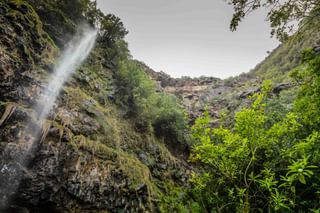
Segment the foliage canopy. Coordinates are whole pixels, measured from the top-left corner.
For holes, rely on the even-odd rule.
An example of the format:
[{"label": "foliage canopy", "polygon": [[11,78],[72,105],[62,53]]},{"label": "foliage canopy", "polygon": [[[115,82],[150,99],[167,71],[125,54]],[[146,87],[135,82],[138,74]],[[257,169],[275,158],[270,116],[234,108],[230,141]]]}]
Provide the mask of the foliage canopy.
[{"label": "foliage canopy", "polygon": [[116,95],[118,103],[125,109],[127,117],[133,119],[136,126],[137,130],[142,132],[153,131],[157,137],[162,137],[168,141],[182,141],[184,138],[184,132],[186,125],[184,112],[178,103],[175,97],[165,94],[156,92],[155,82],[145,73],[138,62],[130,60],[119,61],[119,68],[116,79],[117,91]]},{"label": "foliage canopy", "polygon": [[314,50],[310,49],[303,54],[303,62],[301,66],[292,72],[292,76],[298,81],[301,86],[293,109],[279,120],[279,116],[274,120],[274,113],[280,113],[271,109],[269,93],[271,87],[269,82],[265,83],[262,91],[258,94],[254,95],[251,107],[242,109],[235,115],[235,123],[232,128],[222,126],[213,130],[210,126],[210,118],[207,113],[202,117],[198,119],[192,129],[196,144],[193,149],[192,161],[200,163],[204,170],[202,174],[195,174],[192,180],[194,185],[192,191],[194,199],[199,204],[200,212],[261,212],[265,211],[272,212],[315,212],[319,209],[320,193],[319,165],[320,141],[319,123],[320,95],[320,77],[319,73],[320,63],[320,58]]},{"label": "foliage canopy", "polygon": [[270,21],[271,27],[272,28],[271,35],[275,35],[279,40],[285,40],[288,36],[288,32],[292,32],[297,24],[298,23],[302,23],[303,19],[305,24],[308,20],[312,19],[320,15],[320,4],[319,0],[228,0],[229,5],[233,5],[234,11],[233,17],[230,24],[230,29],[235,31],[239,24],[246,15],[262,7],[268,10],[267,16],[267,20]]}]

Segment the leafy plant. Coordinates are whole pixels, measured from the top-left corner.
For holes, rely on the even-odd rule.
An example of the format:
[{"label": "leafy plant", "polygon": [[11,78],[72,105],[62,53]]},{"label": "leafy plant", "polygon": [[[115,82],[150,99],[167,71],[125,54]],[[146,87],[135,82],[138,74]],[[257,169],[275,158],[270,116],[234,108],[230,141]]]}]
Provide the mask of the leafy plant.
[{"label": "leafy plant", "polygon": [[184,132],[186,128],[185,116],[183,111],[177,102],[176,97],[156,92],[155,84],[146,73],[145,73],[137,62],[129,60],[119,61],[119,71],[117,74],[117,101],[119,105],[121,105],[126,112],[127,117],[134,120],[135,125],[138,131],[143,132],[154,132],[157,137],[166,139],[168,141],[184,141]]},{"label": "leafy plant", "polygon": [[[314,154],[319,153],[317,126],[316,121],[309,132],[300,133],[309,124],[300,119],[309,114],[299,106],[300,102],[313,97],[318,90],[310,89],[308,94],[300,95],[296,102],[296,107],[281,118],[273,114],[283,112],[272,111],[268,94],[272,87],[270,82],[265,82],[261,92],[253,96],[253,102],[251,106],[236,113],[235,122],[232,129],[221,126],[215,129],[211,129],[209,113],[205,113],[203,117],[198,118],[191,130],[195,143],[190,161],[202,164],[203,172],[199,174],[195,174],[191,180],[194,186],[193,193],[197,194],[194,199],[200,204],[202,211],[213,212],[243,212],[276,211],[292,212],[296,210],[304,211],[318,208],[319,199],[318,194],[320,183],[317,177],[318,168],[315,164],[319,158]],[[301,92],[305,91],[307,87],[318,85],[318,81],[313,84],[307,84],[301,88]],[[307,65],[308,69],[314,70],[318,68],[312,61],[311,66]],[[308,76],[316,75],[309,72]],[[310,105],[319,103],[315,101]]]}]

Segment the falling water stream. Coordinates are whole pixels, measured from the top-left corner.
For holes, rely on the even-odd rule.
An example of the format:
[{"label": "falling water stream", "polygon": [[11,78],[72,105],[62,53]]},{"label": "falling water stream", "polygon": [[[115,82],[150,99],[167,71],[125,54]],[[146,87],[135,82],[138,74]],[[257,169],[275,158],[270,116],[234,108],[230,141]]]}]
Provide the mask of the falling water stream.
[{"label": "falling water stream", "polygon": [[46,90],[43,96],[40,100],[38,106],[39,116],[40,120],[45,119],[52,108],[57,97],[63,85],[70,76],[81,64],[88,56],[92,49],[94,45],[97,32],[94,30],[85,30],[80,40],[77,38],[70,42],[69,47],[64,51],[47,86]]},{"label": "falling water stream", "polygon": [[[17,157],[13,157],[13,162],[8,162],[2,165],[0,170],[2,177],[2,183],[0,183],[0,210],[6,207],[10,201],[10,197],[19,191],[19,185],[22,179],[23,168],[27,166],[30,160],[30,156],[33,155],[40,140],[41,134],[45,119],[47,118],[54,105],[57,98],[64,84],[68,79],[79,67],[89,55],[94,46],[97,34],[97,30],[86,27],[83,27],[68,44],[66,48],[62,53],[57,62],[53,72],[49,79],[46,87],[36,104],[35,110],[38,115],[38,127],[36,128],[30,126],[25,128],[33,131],[28,133],[33,137],[28,143],[24,144],[24,148],[22,153],[16,153]],[[6,147],[6,149],[10,149],[10,147]],[[3,180],[3,176],[7,180]]]}]

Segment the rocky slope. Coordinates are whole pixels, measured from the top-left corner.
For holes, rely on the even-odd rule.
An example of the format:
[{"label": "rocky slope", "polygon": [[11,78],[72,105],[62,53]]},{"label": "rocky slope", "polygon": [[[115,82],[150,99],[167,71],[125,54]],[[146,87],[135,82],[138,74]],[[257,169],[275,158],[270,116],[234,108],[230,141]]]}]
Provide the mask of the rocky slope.
[{"label": "rocky slope", "polygon": [[[153,70],[144,63],[140,62],[141,66],[150,77],[157,82],[157,91],[173,95],[180,99],[183,106],[187,111],[189,115],[191,124],[193,123],[196,117],[200,116],[204,109],[209,97],[207,94],[211,88],[219,87],[220,89],[223,84],[223,80],[213,77],[207,77],[193,78],[187,77],[177,78],[173,78],[167,74],[162,71],[158,72]],[[214,109],[210,112],[212,116],[216,115]]]},{"label": "rocky slope", "polygon": [[[0,169],[0,212],[165,212],[162,207],[166,196],[177,188],[188,187],[188,181],[192,170],[185,160],[188,156],[188,146],[184,144],[169,144],[153,134],[137,131],[132,121],[125,116],[123,110],[114,99],[117,89],[115,81],[117,70],[114,62],[110,59],[116,50],[104,46],[99,39],[95,48],[86,62],[68,82],[63,89],[52,112],[45,123],[38,140],[31,152],[27,152],[29,142],[36,139],[29,133],[39,126],[34,108],[37,100],[43,91],[56,59],[63,48],[77,31],[76,24],[84,20],[76,20],[76,14],[67,14],[57,6],[57,1],[41,0],[0,0]],[[193,124],[196,118],[206,110],[217,120],[213,125],[218,125],[218,120],[225,115],[231,117],[238,110],[250,102],[250,96],[260,90],[262,80],[276,69],[280,69],[284,64],[273,63],[278,52],[286,52],[287,45],[282,45],[251,73],[224,80],[211,77],[190,78],[186,77],[177,79],[171,77],[163,72],[156,72],[143,63],[139,64],[150,77],[157,82],[157,92],[175,95],[189,114],[189,123]],[[281,104],[289,104],[295,95],[295,85],[288,81],[286,69],[274,82],[273,97]]]},{"label": "rocky slope", "polygon": [[156,72],[142,62],[141,65],[151,77],[153,79],[158,82],[159,87],[158,90],[163,91],[176,96],[180,99],[190,115],[190,123],[192,124],[197,117],[207,108],[212,117],[219,118],[219,114],[230,114],[231,118],[234,112],[247,105],[249,97],[260,90],[261,84],[264,80],[270,80],[274,88],[272,92],[277,101],[288,106],[294,98],[296,94],[295,80],[290,77],[290,71],[299,65],[302,51],[307,48],[316,47],[316,52],[320,45],[319,32],[316,30],[319,26],[319,17],[315,17],[308,25],[302,27],[299,32],[293,35],[286,41],[275,49],[260,63],[252,70],[247,73],[243,73],[237,76],[226,79],[220,79],[209,77],[191,78],[187,77],[177,78],[173,78],[163,72]]},{"label": "rocky slope", "polygon": [[[176,96],[186,110],[189,116],[189,124],[192,125],[194,123],[195,119],[202,115],[204,111],[208,111],[211,117],[215,119],[213,125],[219,125],[219,120],[222,116],[226,116],[231,119],[236,112],[250,103],[250,97],[254,94],[260,91],[261,86],[263,79],[251,73],[245,73],[238,76],[223,80],[218,78],[204,76],[197,78],[184,77],[180,78],[173,78],[167,74],[161,71],[159,72],[153,70],[142,62],[139,62],[145,71],[151,78],[157,82],[158,87],[158,91]],[[272,95],[276,98],[278,102],[283,102],[283,104],[288,104],[294,97],[295,84],[287,80],[281,83],[273,82],[273,86]],[[288,100],[282,100],[287,98],[287,96],[293,96]]]},{"label": "rocky slope", "polygon": [[[109,69],[108,62],[101,54],[104,48],[98,45],[86,62],[64,88],[56,102],[56,106],[42,129],[40,137],[30,153],[27,149],[27,144],[34,139],[29,133],[38,125],[34,108],[35,102],[43,90],[55,60],[63,43],[68,41],[68,37],[60,38],[66,31],[59,19],[55,20],[45,19],[43,2],[36,2],[30,1],[0,0],[0,7],[0,132],[0,201],[1,212],[157,212],[161,211],[161,198],[171,186],[186,186],[190,168],[179,156],[174,156],[160,140],[153,135],[136,132],[130,121],[123,118],[121,109],[116,105],[111,97],[114,91],[114,70]],[[55,10],[51,8],[49,17],[54,16]]]}]

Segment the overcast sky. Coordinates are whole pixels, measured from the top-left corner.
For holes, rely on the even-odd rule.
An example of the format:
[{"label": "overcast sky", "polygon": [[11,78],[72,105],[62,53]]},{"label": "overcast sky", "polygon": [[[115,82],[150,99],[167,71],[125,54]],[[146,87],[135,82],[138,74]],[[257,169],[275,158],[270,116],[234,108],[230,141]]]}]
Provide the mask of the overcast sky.
[{"label": "overcast sky", "polygon": [[224,78],[246,72],[253,68],[267,56],[267,52],[275,48],[278,44],[277,39],[270,39],[270,32],[269,23],[265,22],[265,13],[261,10],[250,15],[240,24],[239,29],[235,32],[230,32],[229,27],[229,23],[232,16],[232,8],[223,0],[98,0],[98,5],[105,13],[112,13],[120,17],[129,32],[126,38],[129,44],[129,48],[134,58],[144,62],[156,71],[162,70],[174,77],[187,76],[197,77],[203,75]]}]

